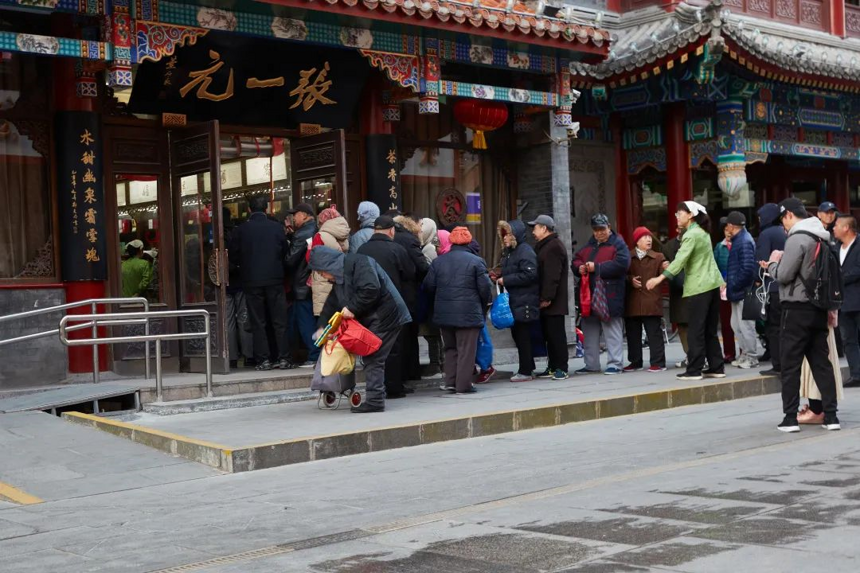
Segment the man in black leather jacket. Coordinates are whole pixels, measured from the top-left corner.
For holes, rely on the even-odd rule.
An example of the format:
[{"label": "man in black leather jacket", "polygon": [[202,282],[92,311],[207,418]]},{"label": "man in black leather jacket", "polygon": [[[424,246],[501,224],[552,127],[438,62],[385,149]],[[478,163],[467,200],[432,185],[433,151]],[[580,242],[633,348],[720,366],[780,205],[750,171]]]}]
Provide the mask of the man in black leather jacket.
[{"label": "man in black leather jacket", "polygon": [[299,366],[313,368],[321,350],[314,345],[313,335],[316,329],[316,322],[313,312],[311,288],[308,284],[311,271],[306,259],[306,255],[310,242],[317,231],[314,209],[308,204],[300,203],[288,212],[292,219],[292,223],[287,222],[287,238],[290,244],[286,256],[285,265],[290,277],[294,301],[290,310],[291,316],[289,321],[293,331],[297,329],[302,341],[308,350],[308,360]]}]

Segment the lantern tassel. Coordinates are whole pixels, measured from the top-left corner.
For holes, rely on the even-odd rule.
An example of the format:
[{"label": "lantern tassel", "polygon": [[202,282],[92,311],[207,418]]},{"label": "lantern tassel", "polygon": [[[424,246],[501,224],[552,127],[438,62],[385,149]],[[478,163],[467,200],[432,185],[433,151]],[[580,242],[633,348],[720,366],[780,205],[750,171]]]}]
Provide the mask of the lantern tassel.
[{"label": "lantern tassel", "polygon": [[473,137],[473,148],[478,149],[487,150],[487,145],[485,136],[484,131],[480,130],[475,130]]}]

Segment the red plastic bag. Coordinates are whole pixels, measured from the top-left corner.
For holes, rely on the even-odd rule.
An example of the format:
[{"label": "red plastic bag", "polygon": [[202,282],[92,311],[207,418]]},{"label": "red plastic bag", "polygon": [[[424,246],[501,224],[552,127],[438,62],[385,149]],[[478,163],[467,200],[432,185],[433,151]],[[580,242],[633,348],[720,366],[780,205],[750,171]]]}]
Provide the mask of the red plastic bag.
[{"label": "red plastic bag", "polygon": [[580,310],[582,318],[591,316],[591,293],[589,276],[585,275],[580,282]]},{"label": "red plastic bag", "polygon": [[343,321],[337,336],[337,341],[351,354],[364,357],[376,353],[380,348],[382,344],[382,340],[362,325],[357,320],[347,319]]}]

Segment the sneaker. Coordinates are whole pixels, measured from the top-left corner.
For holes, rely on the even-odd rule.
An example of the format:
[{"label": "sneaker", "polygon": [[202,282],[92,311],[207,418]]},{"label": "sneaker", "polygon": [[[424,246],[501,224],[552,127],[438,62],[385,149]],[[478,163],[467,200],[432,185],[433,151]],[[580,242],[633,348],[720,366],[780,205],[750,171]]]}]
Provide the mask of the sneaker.
[{"label": "sneaker", "polygon": [[823,422],[822,427],[829,431],[834,431],[841,430],[841,426],[839,421],[835,413],[825,413]]},{"label": "sneaker", "polygon": [[682,368],[686,369],[686,368],[688,364],[687,359],[685,359],[683,360],[675,363],[675,368]]},{"label": "sneaker", "polygon": [[363,403],[358,406],[351,407],[351,413],[369,413],[384,412],[385,409],[384,406],[373,406],[367,403]]},{"label": "sneaker", "polygon": [[605,375],[615,375],[620,374],[624,371],[618,368],[613,366],[608,366],[603,373]]},{"label": "sneaker", "polygon": [[534,377],[530,375],[518,373],[511,377],[510,382],[514,383],[534,381]]},{"label": "sneaker", "polygon": [[488,382],[496,373],[496,369],[491,365],[487,370],[481,371],[476,381],[477,384],[484,384]]},{"label": "sneaker", "polygon": [[697,381],[703,379],[703,375],[697,375],[684,373],[676,375],[676,379],[683,381]]},{"label": "sneaker", "polygon": [[298,368],[314,368],[315,366],[315,362],[309,360],[305,362],[299,365],[298,364]]},{"label": "sneaker", "polygon": [[456,388],[453,386],[449,386],[445,384],[439,386],[440,390],[449,392],[456,391]]},{"label": "sneaker", "polygon": [[732,361],[731,360],[731,365],[735,367],[740,367],[745,358],[743,355],[742,356]]},{"label": "sneaker", "polygon": [[719,379],[726,378],[726,373],[719,371],[712,371],[706,370],[702,373],[704,378]]},{"label": "sneaker", "polygon": [[814,425],[823,424],[824,420],[824,413],[816,414],[807,406],[806,406],[797,414],[797,420],[799,425]]},{"label": "sneaker", "polygon": [[648,368],[647,372],[650,373],[657,373],[666,371],[667,369],[665,366],[653,365]]},{"label": "sneaker", "polygon": [[269,371],[274,369],[274,365],[268,360],[264,360],[264,361],[256,365],[255,368],[256,371]]},{"label": "sneaker", "polygon": [[739,368],[745,369],[749,369],[754,368],[759,366],[759,362],[757,358],[751,356],[747,356],[742,359],[738,365]]},{"label": "sneaker", "polygon": [[765,376],[780,376],[780,370],[777,370],[773,368],[771,368],[767,370],[760,371],[760,375]]},{"label": "sneaker", "polygon": [[278,364],[278,368],[282,370],[288,370],[296,368],[296,365],[286,359],[281,359]]},{"label": "sneaker", "polygon": [[564,380],[568,379],[568,373],[564,371],[560,370],[556,370],[553,374],[552,379],[557,381]]},{"label": "sneaker", "polygon": [[798,423],[797,416],[785,415],[784,419],[778,426],[778,430],[782,432],[789,433],[795,433],[800,432],[800,428]]},{"label": "sneaker", "polygon": [[600,373],[600,371],[598,370],[590,370],[586,368],[582,368],[580,369],[575,371],[575,374],[585,374]]},{"label": "sneaker", "polygon": [[537,378],[546,379],[552,378],[553,374],[553,373],[548,367],[547,369],[541,372],[536,372],[534,376]]},{"label": "sneaker", "polygon": [[643,370],[643,366],[640,365],[638,366],[631,364],[623,368],[624,373],[625,372],[634,372]]}]

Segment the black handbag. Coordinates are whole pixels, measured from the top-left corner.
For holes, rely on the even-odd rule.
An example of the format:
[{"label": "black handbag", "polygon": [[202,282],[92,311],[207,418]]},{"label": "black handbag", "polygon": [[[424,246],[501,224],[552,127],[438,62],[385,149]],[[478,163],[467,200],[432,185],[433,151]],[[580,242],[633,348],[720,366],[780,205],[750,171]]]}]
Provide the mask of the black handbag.
[{"label": "black handbag", "polygon": [[761,300],[758,298],[756,286],[746,292],[743,303],[742,319],[746,321],[752,321],[763,320],[765,316],[763,313],[763,306]]}]

